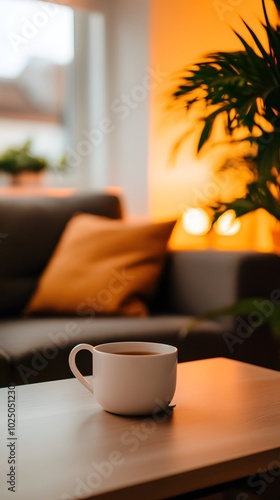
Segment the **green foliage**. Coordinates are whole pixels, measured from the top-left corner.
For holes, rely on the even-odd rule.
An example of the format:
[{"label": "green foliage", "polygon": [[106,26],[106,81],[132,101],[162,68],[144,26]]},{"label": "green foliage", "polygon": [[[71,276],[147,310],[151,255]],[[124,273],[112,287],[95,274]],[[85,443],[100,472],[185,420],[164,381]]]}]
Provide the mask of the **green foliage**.
[{"label": "green foliage", "polygon": [[23,172],[32,172],[37,173],[52,168],[59,172],[66,172],[68,165],[68,156],[65,154],[52,165],[43,157],[37,156],[32,153],[32,144],[31,140],[27,140],[23,145],[16,148],[9,148],[0,155],[0,171],[13,175],[19,174]]},{"label": "green foliage", "polygon": [[[191,330],[197,326],[202,321],[206,319],[214,319],[225,316],[241,316],[245,318],[253,312],[258,312],[260,315],[260,309],[258,305],[264,302],[268,303],[268,298],[259,298],[253,297],[240,300],[230,306],[210,311],[198,317],[185,329],[183,333],[186,334]],[[274,336],[280,340],[280,304],[270,303],[271,310],[271,314],[262,315],[262,324],[268,324]]]},{"label": "green foliage", "polygon": [[31,153],[31,141],[27,140],[21,147],[7,149],[0,157],[0,170],[9,174],[15,175],[22,172],[39,172],[47,169],[48,165],[47,161],[43,158],[35,156]]},{"label": "green foliage", "polygon": [[[242,51],[209,53],[201,61],[189,67],[183,72],[181,80],[171,97],[183,106],[188,114],[193,109],[197,110],[202,127],[197,148],[198,155],[206,145],[211,143],[215,124],[223,119],[226,142],[233,145],[242,143],[248,146],[248,168],[253,174],[253,179],[247,183],[245,196],[230,203],[217,199],[211,208],[215,212],[214,221],[228,209],[233,209],[238,217],[262,207],[280,221],[279,195],[280,191],[280,26],[273,27],[269,20],[264,0],[262,0],[265,22],[263,26],[266,36],[266,48],[260,41],[248,24],[243,20],[248,33],[249,42],[235,31],[244,48]],[[176,151],[188,134],[184,133],[175,146]],[[280,13],[280,1],[274,0],[275,6]],[[227,162],[222,166],[224,171],[227,167]],[[193,129],[197,131],[197,123]]]},{"label": "green foliage", "polygon": [[273,0],[276,7],[279,12],[280,10],[280,0]]},{"label": "green foliage", "polygon": [[[226,160],[219,170],[242,169],[246,166],[251,175],[246,187],[244,196],[227,203],[217,198],[211,207],[214,213],[213,223],[227,210],[232,209],[238,218],[261,207],[280,221],[280,24],[273,27],[268,17],[265,0],[262,0],[265,22],[263,26],[266,36],[266,45],[262,44],[250,26],[243,20],[244,25],[248,33],[248,41],[235,31],[245,50],[230,52],[218,52],[207,54],[202,61],[186,68],[182,75],[182,79],[172,95],[172,99],[184,106],[187,114],[194,109],[198,112],[198,119],[201,130],[196,153],[201,154],[207,144],[213,144],[212,140],[214,127],[217,122],[223,123],[226,142],[233,145],[242,144],[248,146],[245,157],[236,157],[234,161]],[[203,320],[216,318],[229,315],[245,317],[254,311],[259,310],[256,303],[268,299],[252,297],[241,300],[227,307],[210,311],[194,320],[181,334],[185,334]],[[271,315],[263,317],[263,323],[268,323],[273,333],[280,339],[280,304],[273,304]],[[175,153],[181,144],[189,135],[188,129],[178,141],[174,148]],[[280,13],[280,0],[273,0],[279,15]],[[194,130],[198,128],[195,123]]]}]

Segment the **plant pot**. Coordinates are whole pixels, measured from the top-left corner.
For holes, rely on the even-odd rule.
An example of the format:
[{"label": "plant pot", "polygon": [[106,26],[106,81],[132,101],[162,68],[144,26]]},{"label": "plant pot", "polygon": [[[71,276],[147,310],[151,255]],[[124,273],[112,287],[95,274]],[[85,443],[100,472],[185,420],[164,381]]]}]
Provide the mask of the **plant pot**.
[{"label": "plant pot", "polygon": [[18,186],[22,187],[35,186],[41,185],[44,177],[44,172],[30,172],[26,171],[21,173],[15,174],[10,176],[10,182],[12,186]]}]

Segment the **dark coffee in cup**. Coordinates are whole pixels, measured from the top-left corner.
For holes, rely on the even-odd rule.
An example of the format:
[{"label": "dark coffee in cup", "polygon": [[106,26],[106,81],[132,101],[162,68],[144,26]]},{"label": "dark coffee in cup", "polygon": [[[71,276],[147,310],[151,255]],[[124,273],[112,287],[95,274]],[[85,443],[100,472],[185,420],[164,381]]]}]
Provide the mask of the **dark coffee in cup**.
[{"label": "dark coffee in cup", "polygon": [[123,355],[135,355],[140,356],[153,355],[157,355],[161,354],[156,352],[142,351],[128,351],[124,352],[118,352],[114,354]]}]

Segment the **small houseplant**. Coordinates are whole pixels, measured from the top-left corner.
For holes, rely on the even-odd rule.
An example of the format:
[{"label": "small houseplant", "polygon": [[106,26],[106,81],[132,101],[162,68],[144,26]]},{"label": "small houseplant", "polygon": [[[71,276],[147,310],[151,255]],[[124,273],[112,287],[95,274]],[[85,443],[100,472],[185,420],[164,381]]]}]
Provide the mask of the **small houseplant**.
[{"label": "small houseplant", "polygon": [[[36,155],[32,151],[32,141],[27,139],[21,146],[8,148],[0,156],[0,171],[11,176],[12,184],[20,184],[20,180],[25,174],[31,175],[35,178],[45,171],[52,168],[51,164],[46,158]],[[55,165],[55,168],[60,171],[64,170],[66,168],[67,160],[64,155]]]}]

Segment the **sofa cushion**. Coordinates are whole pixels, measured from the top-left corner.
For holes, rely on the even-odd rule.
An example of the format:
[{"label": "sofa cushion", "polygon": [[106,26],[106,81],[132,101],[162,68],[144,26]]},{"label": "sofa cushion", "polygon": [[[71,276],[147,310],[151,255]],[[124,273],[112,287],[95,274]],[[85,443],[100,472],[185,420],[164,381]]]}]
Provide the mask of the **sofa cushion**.
[{"label": "sofa cushion", "polygon": [[0,317],[19,313],[26,304],[36,286],[37,280],[45,267],[57,243],[66,224],[75,213],[84,212],[111,218],[120,218],[122,214],[119,200],[116,196],[110,195],[90,193],[85,193],[62,197],[49,197],[25,196],[1,198],[0,203],[0,229],[1,233],[0,256]]},{"label": "sofa cushion", "polygon": [[39,280],[38,288],[26,309],[27,313],[47,312],[81,314],[117,314],[132,316],[144,316],[148,314],[146,303],[155,293],[165,259],[167,243],[176,221],[162,222],[138,222],[114,220],[87,214],[81,214],[75,216],[69,221],[55,250],[47,266]]},{"label": "sofa cushion", "polygon": [[[197,336],[199,344],[200,335],[203,340],[201,347],[202,357],[219,356],[225,356],[228,351],[222,337],[223,330],[221,326],[214,322],[209,321],[201,323],[191,335],[186,337],[181,337],[180,332],[190,319],[185,316],[173,316],[169,315],[137,318],[128,317],[124,318],[83,318],[75,316],[52,318],[29,318],[1,321],[0,325],[1,333],[1,347],[11,359],[12,378],[17,384],[32,383],[72,377],[68,362],[68,357],[71,349],[76,345],[83,342],[95,345],[107,342],[136,340],[165,343],[176,346],[179,350],[179,361],[188,361],[194,359],[192,355],[192,335]],[[88,375],[92,373],[92,364],[91,355],[87,352],[79,352],[78,357],[78,364],[84,374]]]}]

